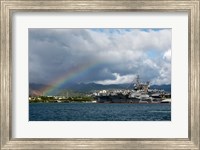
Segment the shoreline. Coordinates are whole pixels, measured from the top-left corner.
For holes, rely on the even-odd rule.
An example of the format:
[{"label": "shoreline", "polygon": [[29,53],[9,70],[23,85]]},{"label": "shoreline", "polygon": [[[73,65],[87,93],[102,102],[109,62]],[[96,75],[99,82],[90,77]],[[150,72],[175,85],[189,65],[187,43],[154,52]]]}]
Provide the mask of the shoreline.
[{"label": "shoreline", "polygon": [[77,104],[75,103],[80,104],[172,104],[170,103],[160,103],[162,102],[158,103],[101,103],[87,102],[29,102],[29,104],[39,104],[44,103],[51,104],[55,103],[56,104],[62,104],[60,103],[64,104],[62,103],[67,104]]}]

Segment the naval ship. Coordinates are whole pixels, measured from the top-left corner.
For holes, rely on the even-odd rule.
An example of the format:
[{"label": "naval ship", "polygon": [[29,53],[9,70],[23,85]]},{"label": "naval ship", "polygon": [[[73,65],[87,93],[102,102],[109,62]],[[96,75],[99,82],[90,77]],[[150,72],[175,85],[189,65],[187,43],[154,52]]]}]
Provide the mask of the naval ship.
[{"label": "naval ship", "polygon": [[99,91],[97,95],[95,95],[95,96],[97,103],[171,103],[171,94],[162,90],[153,89],[149,89],[150,87],[150,82],[148,81],[144,83],[140,82],[140,78],[138,74],[135,84],[133,81],[133,89],[109,90],[105,90]]}]

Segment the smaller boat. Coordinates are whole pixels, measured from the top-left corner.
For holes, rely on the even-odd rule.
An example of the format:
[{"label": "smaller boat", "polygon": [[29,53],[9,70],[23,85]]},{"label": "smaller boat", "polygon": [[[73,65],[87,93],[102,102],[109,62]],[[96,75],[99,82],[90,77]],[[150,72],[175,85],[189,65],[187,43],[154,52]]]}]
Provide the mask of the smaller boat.
[{"label": "smaller boat", "polygon": [[171,103],[171,99],[165,99],[160,102],[162,103]]}]

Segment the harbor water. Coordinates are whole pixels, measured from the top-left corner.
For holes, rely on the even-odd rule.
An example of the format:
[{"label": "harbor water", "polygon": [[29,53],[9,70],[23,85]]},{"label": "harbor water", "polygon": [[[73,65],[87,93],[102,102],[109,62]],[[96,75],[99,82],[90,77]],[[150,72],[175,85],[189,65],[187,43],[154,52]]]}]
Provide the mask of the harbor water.
[{"label": "harbor water", "polygon": [[171,119],[171,104],[119,104],[113,103],[115,104],[97,103],[30,103],[29,106],[29,121],[170,121]]}]

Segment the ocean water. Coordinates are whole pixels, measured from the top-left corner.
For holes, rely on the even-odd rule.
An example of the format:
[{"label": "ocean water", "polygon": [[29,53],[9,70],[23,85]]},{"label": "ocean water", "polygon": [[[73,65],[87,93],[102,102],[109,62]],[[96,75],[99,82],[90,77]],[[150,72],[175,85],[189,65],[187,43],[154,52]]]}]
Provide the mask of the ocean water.
[{"label": "ocean water", "polygon": [[170,121],[171,119],[171,104],[116,104],[94,103],[30,103],[29,106],[29,121]]}]

